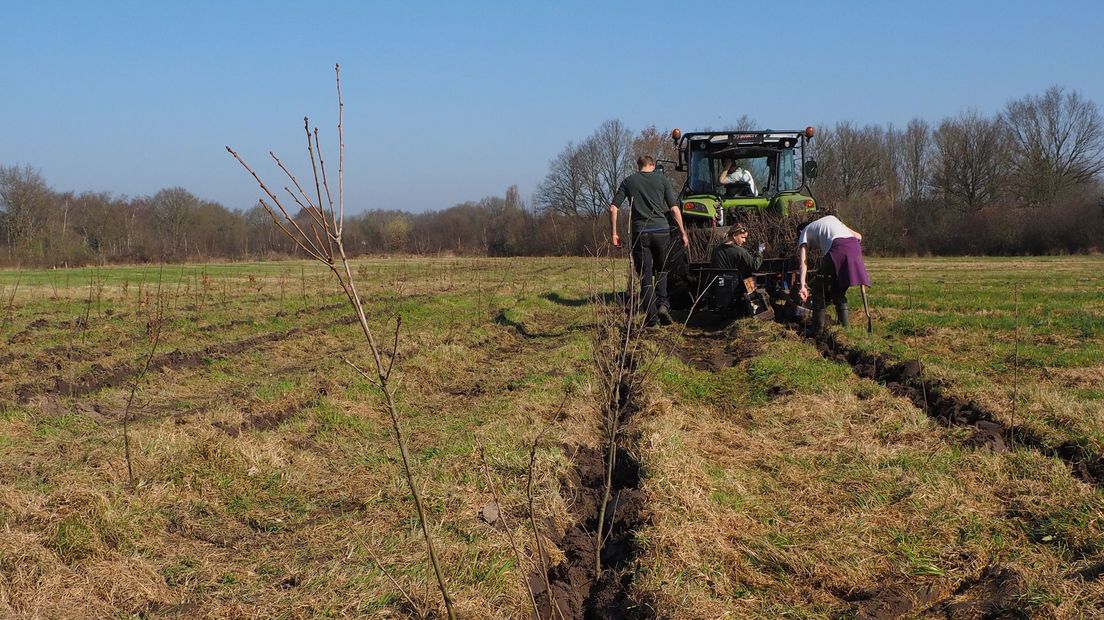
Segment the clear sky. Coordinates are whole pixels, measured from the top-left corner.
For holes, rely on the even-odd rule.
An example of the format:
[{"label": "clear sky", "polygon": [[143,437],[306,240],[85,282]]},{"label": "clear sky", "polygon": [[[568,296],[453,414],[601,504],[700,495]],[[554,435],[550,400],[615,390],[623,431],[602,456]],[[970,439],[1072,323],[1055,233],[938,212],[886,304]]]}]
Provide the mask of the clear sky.
[{"label": "clear sky", "polygon": [[[176,185],[233,209],[249,208],[260,194],[254,183],[223,149],[229,144],[278,184],[265,160],[270,149],[295,166],[304,163],[302,116],[318,123],[324,144],[335,145],[337,120],[333,65],[341,62],[345,109],[347,207],[352,211],[381,207],[423,212],[498,194],[515,183],[526,200],[547,172],[549,161],[571,141],[583,140],[605,120],[619,118],[635,131],[649,125],[687,130],[724,126],[745,113],[764,128],[795,128],[843,121],[903,125],[916,116],[934,123],[972,108],[991,115],[1011,100],[1060,84],[1104,106],[1104,1],[904,1],[618,2],[369,1],[257,2],[226,0],[99,2],[0,0],[0,165],[30,165],[56,190],[99,191],[134,197]],[[326,161],[336,171],[335,150]]]}]

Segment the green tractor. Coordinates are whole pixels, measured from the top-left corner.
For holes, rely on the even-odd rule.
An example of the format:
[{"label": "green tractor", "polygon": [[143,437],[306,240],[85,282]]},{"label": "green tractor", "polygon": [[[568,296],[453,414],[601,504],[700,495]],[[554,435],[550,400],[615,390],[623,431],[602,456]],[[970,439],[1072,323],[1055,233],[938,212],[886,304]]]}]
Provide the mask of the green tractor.
[{"label": "green tractor", "polygon": [[723,242],[730,225],[741,224],[750,231],[750,245],[767,244],[763,265],[737,297],[744,312],[760,316],[770,309],[771,301],[788,300],[797,269],[794,242],[801,225],[822,215],[807,183],[816,176],[817,162],[806,158],[806,148],[814,135],[814,128],[808,127],[800,131],[735,131],[682,133],[676,128],[671,135],[679,153],[675,169],[686,174],[686,180],[680,194],[680,206],[691,244],[684,252],[679,243],[672,257],[671,272],[672,299],[684,305],[711,294],[716,284],[724,282],[724,274],[714,273],[710,266],[713,250]]}]

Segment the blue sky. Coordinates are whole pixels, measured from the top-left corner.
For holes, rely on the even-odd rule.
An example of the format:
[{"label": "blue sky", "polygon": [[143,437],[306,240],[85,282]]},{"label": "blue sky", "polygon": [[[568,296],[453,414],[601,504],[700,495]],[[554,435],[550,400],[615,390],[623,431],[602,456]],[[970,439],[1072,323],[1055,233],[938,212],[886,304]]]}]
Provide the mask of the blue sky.
[{"label": "blue sky", "polygon": [[[347,209],[391,208],[419,212],[499,194],[516,183],[526,199],[547,172],[548,162],[570,141],[581,141],[605,120],[619,118],[635,131],[644,127],[695,129],[724,126],[745,113],[765,128],[794,128],[843,121],[903,125],[916,116],[934,122],[972,108],[990,115],[1012,100],[1059,84],[1104,105],[1104,2],[712,2],[371,2],[119,1],[73,2],[0,0],[0,164],[36,167],[54,189],[141,196],[175,185],[231,208],[249,208],[260,192],[223,148],[230,144],[275,183],[282,183],[265,160],[271,148],[305,177],[302,120],[305,114],[319,125],[324,145],[336,145],[336,102],[332,65],[341,62],[345,109]],[[336,150],[326,160],[336,170]]]}]

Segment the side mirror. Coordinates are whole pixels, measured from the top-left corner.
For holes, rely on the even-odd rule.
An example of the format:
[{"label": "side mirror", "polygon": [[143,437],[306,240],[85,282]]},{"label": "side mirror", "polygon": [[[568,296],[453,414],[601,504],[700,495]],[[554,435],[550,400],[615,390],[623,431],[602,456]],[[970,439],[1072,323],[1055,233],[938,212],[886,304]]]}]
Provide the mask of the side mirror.
[{"label": "side mirror", "polygon": [[810,179],[816,179],[818,172],[818,163],[814,160],[809,160],[804,163],[803,168],[803,172],[804,176]]}]

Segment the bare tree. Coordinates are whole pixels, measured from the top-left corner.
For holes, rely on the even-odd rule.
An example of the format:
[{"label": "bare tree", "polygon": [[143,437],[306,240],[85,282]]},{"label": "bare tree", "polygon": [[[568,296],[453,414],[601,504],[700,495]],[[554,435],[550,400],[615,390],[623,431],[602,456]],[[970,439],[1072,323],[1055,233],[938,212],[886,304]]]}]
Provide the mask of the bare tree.
[{"label": "bare tree", "polygon": [[904,200],[908,203],[915,204],[924,198],[930,186],[932,151],[933,147],[930,125],[922,119],[914,118],[908,124],[905,130],[898,137],[900,141],[898,148],[898,173],[901,180]]},{"label": "bare tree", "polygon": [[1067,92],[1063,87],[1051,86],[1040,96],[1030,95],[1008,103],[1003,118],[1003,125],[1010,137],[1012,176],[1011,185],[1020,201],[1026,206],[1051,206],[1062,193],[1074,186],[1091,181],[1104,170],[1104,120],[1094,101],[1083,98],[1078,92]]},{"label": "bare tree", "polygon": [[608,120],[597,129],[592,137],[596,149],[598,176],[599,184],[593,189],[598,213],[603,213],[611,202],[622,179],[634,171],[636,157],[632,151],[632,134],[620,120]]},{"label": "bare tree", "polygon": [[743,114],[732,123],[725,126],[724,131],[751,131],[760,129],[755,119],[745,114]]},{"label": "bare tree", "polygon": [[990,119],[982,116],[976,111],[968,111],[955,118],[943,120],[934,135],[935,154],[933,186],[941,193],[945,206],[964,212],[974,212],[997,201],[1003,192],[1007,176],[1007,149],[1000,117]]},{"label": "bare tree", "polygon": [[870,125],[859,128],[848,122],[842,122],[837,124],[832,133],[830,144],[833,149],[831,160],[833,165],[831,169],[835,174],[838,181],[841,199],[850,200],[862,193],[886,185],[883,163],[885,156],[882,139],[883,132],[878,126]]},{"label": "bare tree", "polygon": [[583,215],[587,213],[588,196],[586,186],[586,170],[584,155],[579,147],[572,143],[568,144],[552,161],[549,172],[536,191],[538,206],[542,209],[571,216]]},{"label": "bare tree", "polygon": [[197,213],[200,202],[198,198],[183,188],[176,187],[161,190],[149,200],[153,211],[155,231],[163,243],[163,254],[172,257],[188,255],[189,234],[192,224],[198,220]]},{"label": "bare tree", "polygon": [[41,233],[47,214],[52,193],[40,173],[29,166],[23,167],[0,167],[0,227],[7,242],[10,260],[18,249],[25,249],[34,242],[34,236]]}]

